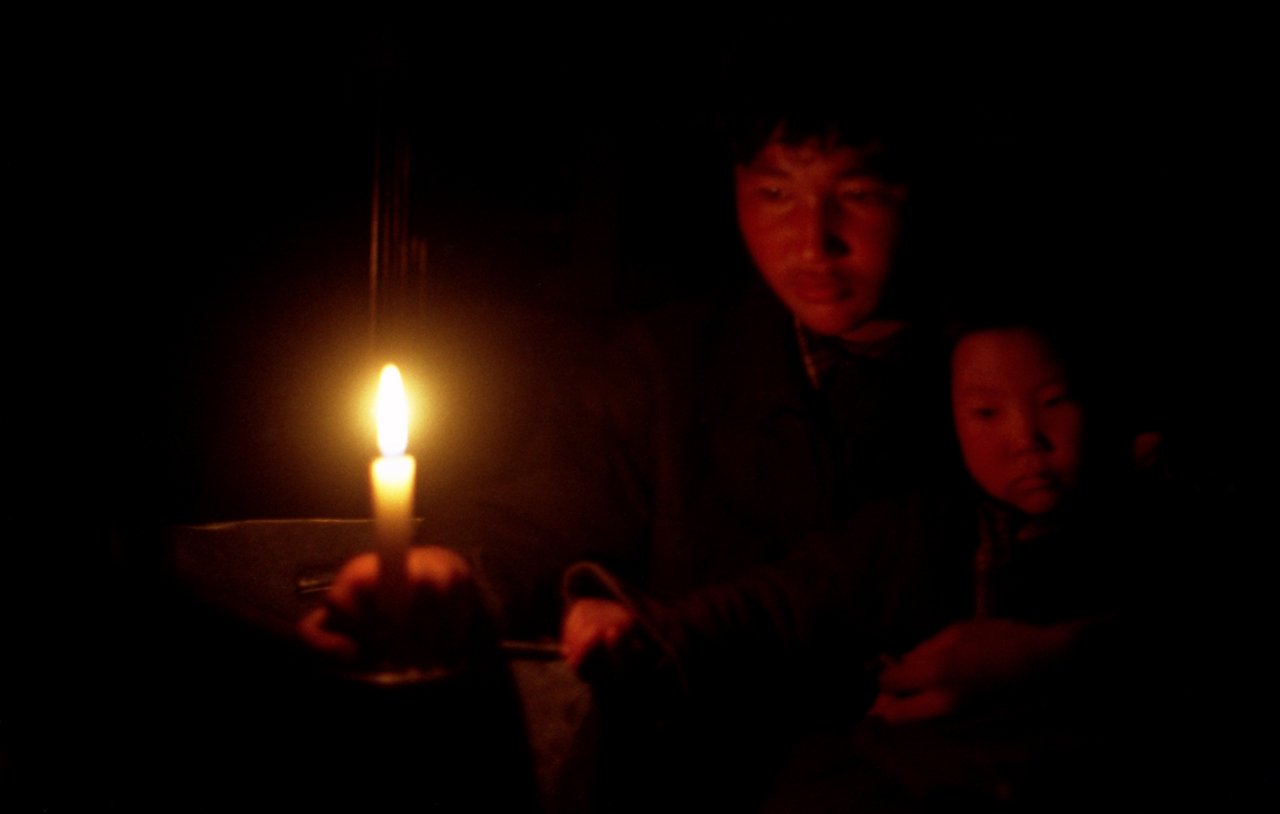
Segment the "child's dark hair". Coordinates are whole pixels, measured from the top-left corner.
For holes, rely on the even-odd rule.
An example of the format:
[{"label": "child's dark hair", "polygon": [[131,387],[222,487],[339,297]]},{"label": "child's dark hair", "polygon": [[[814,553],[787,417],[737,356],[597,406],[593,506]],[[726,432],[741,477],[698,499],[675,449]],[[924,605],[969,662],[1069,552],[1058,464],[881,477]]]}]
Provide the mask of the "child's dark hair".
[{"label": "child's dark hair", "polygon": [[992,293],[981,303],[968,303],[958,308],[954,306],[943,323],[942,332],[943,345],[950,359],[961,341],[972,334],[990,331],[1023,330],[1033,333],[1043,342],[1066,372],[1075,395],[1082,401],[1091,403],[1096,385],[1090,379],[1097,369],[1089,363],[1080,325],[1074,324],[1053,304],[1041,299],[1021,298],[1014,300]]},{"label": "child's dark hair", "polygon": [[943,327],[943,344],[949,360],[953,360],[955,349],[966,336],[989,331],[1027,331],[1039,338],[1064,371],[1072,397],[1082,405],[1085,415],[1084,455],[1094,487],[1107,488],[1107,484],[1131,470],[1136,423],[1125,381],[1125,355],[1117,343],[1109,341],[1101,325],[1082,316],[1082,312],[1062,298],[1055,299],[1045,293],[1029,293],[1026,287],[1007,281],[1004,287],[993,287],[980,299],[974,296],[962,306],[953,308]]}]

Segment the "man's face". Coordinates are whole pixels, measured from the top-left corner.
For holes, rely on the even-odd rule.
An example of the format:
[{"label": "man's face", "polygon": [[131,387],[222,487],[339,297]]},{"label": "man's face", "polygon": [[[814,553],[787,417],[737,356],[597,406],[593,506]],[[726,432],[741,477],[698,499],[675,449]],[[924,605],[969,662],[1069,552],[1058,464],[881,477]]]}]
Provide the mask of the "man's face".
[{"label": "man's face", "polygon": [[1056,509],[1079,488],[1084,411],[1069,389],[1065,373],[1048,347],[1034,331],[1016,328],[979,331],[964,337],[956,347],[952,359],[952,407],[959,443],[968,472],[986,493],[1030,515],[1043,515]]},{"label": "man's face", "polygon": [[791,147],[774,138],[748,164],[735,167],[738,222],[748,251],[764,279],[802,324],[817,333],[852,340],[872,340],[890,332],[887,324],[875,320],[901,228],[906,185],[886,181],[872,170],[868,161],[878,153],[874,147],[825,146],[816,139]]}]

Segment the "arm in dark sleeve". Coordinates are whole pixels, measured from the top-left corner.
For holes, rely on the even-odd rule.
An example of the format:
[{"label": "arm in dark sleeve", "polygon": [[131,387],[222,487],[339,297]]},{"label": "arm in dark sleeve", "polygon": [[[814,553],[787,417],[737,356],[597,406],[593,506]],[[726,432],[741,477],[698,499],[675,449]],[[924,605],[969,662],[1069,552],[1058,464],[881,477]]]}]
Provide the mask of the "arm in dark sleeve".
[{"label": "arm in dark sleeve", "polygon": [[636,353],[616,345],[604,350],[569,381],[543,388],[535,402],[539,417],[496,476],[428,512],[425,539],[456,549],[471,561],[485,601],[503,637],[526,638],[557,635],[561,612],[559,584],[566,569],[575,562],[591,559],[628,574],[638,571],[644,556],[651,514],[644,470],[645,434],[651,423],[645,370]]},{"label": "arm in dark sleeve", "polygon": [[934,588],[931,568],[936,562],[924,558],[925,539],[917,501],[869,506],[842,530],[814,535],[798,544],[781,561],[748,570],[735,579],[691,591],[671,602],[658,602],[592,564],[581,564],[570,570],[565,586],[569,599],[587,596],[606,597],[622,603],[640,618],[640,632],[655,642],[652,675],[658,690],[715,703],[736,703],[747,698],[791,701],[796,706],[830,701],[834,696],[854,705],[867,701],[872,666],[877,655],[936,626],[952,608]]}]

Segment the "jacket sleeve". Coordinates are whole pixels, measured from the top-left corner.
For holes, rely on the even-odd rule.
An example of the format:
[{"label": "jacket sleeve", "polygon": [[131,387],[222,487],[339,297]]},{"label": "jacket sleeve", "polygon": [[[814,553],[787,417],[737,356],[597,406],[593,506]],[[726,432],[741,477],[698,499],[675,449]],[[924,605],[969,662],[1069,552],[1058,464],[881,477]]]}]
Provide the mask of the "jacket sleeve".
[{"label": "jacket sleeve", "polygon": [[600,562],[627,574],[640,570],[651,520],[644,461],[644,428],[649,425],[646,375],[641,356],[621,342],[600,350],[573,378],[544,387],[531,402],[539,413],[527,435],[499,470],[502,474],[430,508],[424,540],[456,549],[472,562],[484,598],[502,637],[535,638],[557,636],[561,613],[561,576],[572,563],[585,560]]},{"label": "jacket sleeve", "polygon": [[595,564],[582,563],[569,570],[564,587],[568,601],[585,596],[605,596],[623,604],[640,618],[640,634],[654,641],[653,691],[678,693],[682,699],[717,704],[759,703],[768,698],[797,710],[810,706],[828,709],[834,700],[856,706],[866,702],[880,653],[899,651],[962,611],[964,588],[940,584],[933,567],[940,562],[924,549],[936,541],[916,499],[905,501],[885,501],[865,507],[842,530],[810,536],[780,561],[752,569],[732,580],[697,589],[673,601],[659,603]]}]

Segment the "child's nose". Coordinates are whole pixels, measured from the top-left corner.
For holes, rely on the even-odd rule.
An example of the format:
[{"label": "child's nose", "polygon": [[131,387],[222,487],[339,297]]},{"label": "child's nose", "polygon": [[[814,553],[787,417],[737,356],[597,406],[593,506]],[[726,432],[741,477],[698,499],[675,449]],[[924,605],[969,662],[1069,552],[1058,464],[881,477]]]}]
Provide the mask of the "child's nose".
[{"label": "child's nose", "polygon": [[1040,423],[1033,414],[1018,411],[1011,422],[1010,441],[1013,452],[1018,453],[1047,451],[1051,449],[1051,444],[1048,437]]}]

